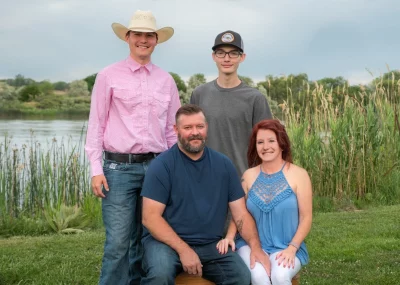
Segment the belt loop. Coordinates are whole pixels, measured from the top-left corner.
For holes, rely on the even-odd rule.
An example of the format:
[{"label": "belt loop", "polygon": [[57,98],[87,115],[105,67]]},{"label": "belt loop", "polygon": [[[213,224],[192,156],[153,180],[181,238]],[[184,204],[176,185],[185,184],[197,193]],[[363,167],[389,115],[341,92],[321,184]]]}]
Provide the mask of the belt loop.
[{"label": "belt loop", "polygon": [[129,157],[128,161],[129,159],[129,164],[133,163],[132,162],[132,154],[129,154],[128,158]]}]

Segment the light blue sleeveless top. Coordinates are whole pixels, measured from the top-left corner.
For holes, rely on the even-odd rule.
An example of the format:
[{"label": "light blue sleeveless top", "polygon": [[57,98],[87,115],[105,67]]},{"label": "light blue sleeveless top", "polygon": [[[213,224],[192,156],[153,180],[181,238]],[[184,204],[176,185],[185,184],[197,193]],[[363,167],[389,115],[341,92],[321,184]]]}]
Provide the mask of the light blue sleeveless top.
[{"label": "light blue sleeveless top", "polygon": [[[299,213],[297,197],[288,183],[282,171],[286,163],[286,161],[281,170],[272,174],[267,174],[260,170],[260,173],[250,189],[248,193],[248,198],[246,203],[248,211],[252,214],[256,224],[261,244],[263,250],[270,254],[280,251],[287,248],[297,230],[299,222]],[[300,247],[296,254],[302,265],[308,264],[309,259],[308,251],[303,241]],[[236,241],[236,249],[247,244],[239,235]]]}]

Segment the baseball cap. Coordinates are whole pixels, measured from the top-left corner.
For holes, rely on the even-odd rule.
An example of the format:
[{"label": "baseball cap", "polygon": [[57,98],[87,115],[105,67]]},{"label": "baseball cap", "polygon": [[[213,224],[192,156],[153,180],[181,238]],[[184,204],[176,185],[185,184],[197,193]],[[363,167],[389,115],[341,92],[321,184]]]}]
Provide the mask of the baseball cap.
[{"label": "baseball cap", "polygon": [[223,45],[229,45],[237,47],[237,48],[243,52],[244,51],[244,47],[241,35],[233,31],[229,30],[216,35],[214,46],[211,49],[215,51],[216,48]]}]

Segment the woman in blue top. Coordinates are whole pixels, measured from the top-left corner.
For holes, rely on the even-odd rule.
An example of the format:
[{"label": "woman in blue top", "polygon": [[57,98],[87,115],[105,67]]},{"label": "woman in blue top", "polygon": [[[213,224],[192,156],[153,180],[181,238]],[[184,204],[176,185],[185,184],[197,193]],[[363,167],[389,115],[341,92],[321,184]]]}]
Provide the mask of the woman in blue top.
[{"label": "woman in blue top", "polygon": [[254,268],[250,268],[250,248],[240,236],[236,241],[236,246],[234,240],[237,231],[234,222],[230,225],[225,239],[221,240],[217,245],[218,250],[223,254],[227,252],[229,244],[234,251],[236,247],[240,255],[251,271],[253,285],[264,284],[291,284],[292,279],[304,264],[308,263],[309,257],[304,241],[311,228],[312,218],[312,190],[310,178],[306,170],[292,163],[290,142],[284,126],[277,120],[263,120],[254,126],[250,139],[247,157],[250,168],[244,172],[242,179],[242,185],[245,191],[247,199],[246,204],[256,223],[263,250],[270,256],[270,268],[265,269],[257,262]]}]

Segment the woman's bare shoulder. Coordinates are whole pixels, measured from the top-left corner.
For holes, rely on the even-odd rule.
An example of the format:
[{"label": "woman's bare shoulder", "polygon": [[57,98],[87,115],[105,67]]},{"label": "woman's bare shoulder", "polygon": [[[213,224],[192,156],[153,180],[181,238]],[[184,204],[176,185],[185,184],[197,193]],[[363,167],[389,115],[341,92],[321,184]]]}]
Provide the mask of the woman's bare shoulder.
[{"label": "woman's bare shoulder", "polygon": [[259,165],[254,167],[253,167],[246,170],[243,174],[243,179],[245,179],[245,180],[253,177],[258,174],[260,170],[260,166]]},{"label": "woman's bare shoulder", "polygon": [[287,165],[285,167],[288,173],[292,173],[293,175],[300,176],[308,176],[308,172],[303,168],[299,166],[292,163],[287,163]]},{"label": "woman's bare shoulder", "polygon": [[242,179],[242,185],[246,192],[251,188],[258,175],[260,170],[259,166],[255,166],[257,167],[250,168],[246,170],[243,174]]},{"label": "woman's bare shoulder", "polygon": [[286,166],[286,173],[285,175],[289,183],[293,190],[298,195],[300,190],[302,193],[304,189],[310,189],[311,191],[311,181],[308,172],[303,168],[297,165],[290,163],[290,164]]},{"label": "woman's bare shoulder", "polygon": [[310,179],[308,172],[303,168],[299,166],[292,163],[286,163],[288,164],[284,167],[286,168],[285,175],[288,180],[289,184],[293,187],[291,188],[297,188],[296,184],[297,185],[300,184],[309,183]]}]

